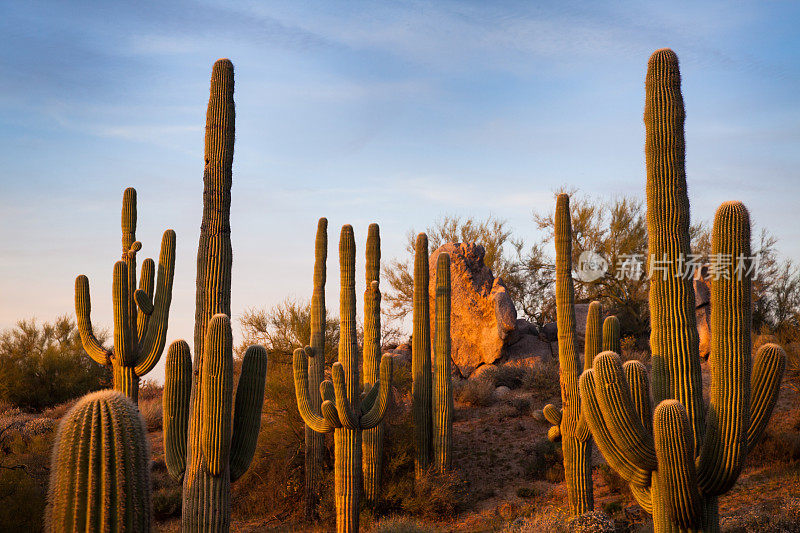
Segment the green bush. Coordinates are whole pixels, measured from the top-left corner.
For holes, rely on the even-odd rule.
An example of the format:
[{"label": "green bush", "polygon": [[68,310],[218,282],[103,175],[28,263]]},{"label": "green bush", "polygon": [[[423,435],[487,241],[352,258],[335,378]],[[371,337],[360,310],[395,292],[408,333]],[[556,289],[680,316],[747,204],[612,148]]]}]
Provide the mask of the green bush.
[{"label": "green bush", "polygon": [[0,332],[0,399],[22,408],[39,410],[56,405],[110,385],[112,376],[106,368],[96,363],[84,352],[75,323],[65,315],[50,323],[45,323],[39,326],[34,319],[18,321],[17,326]]}]

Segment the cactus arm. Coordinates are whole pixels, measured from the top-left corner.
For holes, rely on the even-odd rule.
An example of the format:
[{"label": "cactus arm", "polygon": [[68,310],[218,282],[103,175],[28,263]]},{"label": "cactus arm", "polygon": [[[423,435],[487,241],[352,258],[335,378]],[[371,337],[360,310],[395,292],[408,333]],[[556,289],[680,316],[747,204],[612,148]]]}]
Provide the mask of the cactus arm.
[{"label": "cactus arm", "polygon": [[130,367],[135,366],[136,349],[129,319],[128,268],[124,261],[117,261],[114,266],[113,272],[112,295],[114,322],[114,348],[115,356],[121,366]]},{"label": "cactus arm", "polygon": [[628,458],[642,470],[651,471],[656,469],[657,465],[652,435],[645,430],[633,403],[628,385],[618,356],[612,352],[603,352],[595,359],[594,368],[594,374],[597,381],[598,399],[602,412],[617,445]]},{"label": "cactus arm", "polygon": [[543,408],[542,413],[545,419],[552,425],[556,426],[560,426],[562,419],[562,413],[560,409],[551,404],[548,404]]},{"label": "cactus arm", "polygon": [[360,428],[358,418],[352,407],[347,394],[347,382],[343,365],[337,361],[332,367],[332,375],[335,394],[335,403],[339,418],[344,428],[354,430]]},{"label": "cactus arm", "polygon": [[99,364],[109,366],[111,365],[111,360],[112,352],[104,348],[97,339],[94,334],[91,322],[91,305],[88,278],[84,275],[80,275],[76,277],[75,286],[75,306],[78,329],[84,349],[91,358]]},{"label": "cactus arm", "polygon": [[339,418],[335,403],[335,400],[323,400],[321,407],[321,411],[325,421],[334,429],[342,428],[343,426]]},{"label": "cactus arm", "polygon": [[[334,385],[336,392],[336,403],[339,410],[339,416],[346,428],[353,429],[347,425],[355,419],[354,412],[358,406],[360,389],[359,370],[357,362],[358,356],[356,328],[355,261],[356,249],[353,228],[348,224],[341,228],[339,248],[340,270],[340,340],[338,350],[338,361],[341,365],[342,379],[341,384],[345,386],[341,391],[337,389],[336,370],[332,368]],[[354,416],[348,420],[339,404],[347,403],[349,414]],[[347,393],[342,396],[341,392]]]},{"label": "cactus arm", "polygon": [[202,401],[201,406],[201,445],[209,473],[213,476],[220,476],[228,465],[231,436],[231,420],[233,377],[232,370],[232,336],[230,320],[226,314],[216,314],[212,319],[208,327],[204,344],[204,354],[201,373]]},{"label": "cactus arm", "polygon": [[[127,282],[128,295],[132,296],[136,290],[136,254],[141,248],[141,242],[137,241],[135,235],[137,220],[137,191],[132,187],[127,187],[123,193],[123,198],[121,216],[122,243],[122,259],[127,265]],[[136,331],[137,323],[137,311],[135,301],[130,299],[125,303],[128,307],[128,317],[132,331]]]},{"label": "cactus arm", "polygon": [[379,393],[371,408],[362,417],[360,423],[362,429],[370,429],[378,425],[384,418],[389,403],[393,370],[393,360],[391,356],[385,355],[381,359],[380,374],[380,378],[376,385],[379,386]]},{"label": "cactus arm", "polygon": [[631,483],[629,486],[631,493],[638,504],[642,507],[644,511],[652,515],[653,513],[653,504],[651,491],[651,487],[645,487]]},{"label": "cactus arm", "polygon": [[188,344],[183,339],[172,343],[167,352],[165,375],[164,390],[162,399],[163,413],[165,460],[169,474],[177,481],[181,481],[186,467],[187,437],[189,416],[192,373],[192,363]]},{"label": "cactus arm", "polygon": [[267,367],[267,353],[265,347],[258,345],[248,347],[243,359],[241,376],[237,388],[234,411],[233,430],[230,454],[230,473],[232,482],[238,479],[249,467],[256,449],[261,422],[261,416],[264,399],[264,392]]},{"label": "cactus arm", "polygon": [[159,263],[154,308],[147,324],[147,329],[140,347],[140,359],[136,366],[135,371],[138,376],[142,376],[151,371],[160,358],[165,345],[168,326],[169,310],[171,304],[174,275],[176,236],[174,230],[168,230],[163,233]]},{"label": "cactus arm", "polygon": [[780,345],[770,343],[760,347],[755,358],[751,379],[751,391],[750,421],[747,434],[747,446],[750,450],[757,444],[763,434],[777,400],[782,378],[786,364],[786,353]]},{"label": "cactus arm", "polygon": [[374,404],[377,398],[380,391],[380,386],[378,381],[368,386],[367,384],[368,390],[361,400],[360,408],[360,412],[362,415],[370,410]]},{"label": "cactus arm", "polygon": [[621,355],[620,332],[620,324],[618,318],[613,315],[606,317],[603,323],[602,334],[602,351],[611,351]]},{"label": "cactus arm", "polygon": [[699,526],[702,517],[702,501],[697,482],[695,468],[693,437],[691,427],[685,407],[676,400],[665,400],[656,407],[654,414],[654,437],[656,453],[658,461],[659,492],[671,520],[682,528],[688,529]]},{"label": "cactus arm", "polygon": [[750,333],[751,327],[751,282],[748,276],[734,270],[738,257],[750,257],[750,231],[749,214],[741,202],[726,202],[717,209],[712,230],[712,258],[725,254],[732,259],[711,286],[711,309],[712,335],[709,362],[711,373],[710,399],[706,415],[705,437],[698,460],[697,477],[703,494],[717,495],[727,492],[734,484],[742,468],[747,451],[747,432],[749,424],[751,349]]},{"label": "cactus arm", "polygon": [[559,426],[551,426],[548,431],[548,439],[552,442],[556,442],[560,441],[562,436],[561,431]]},{"label": "cactus arm", "polygon": [[294,351],[293,358],[293,371],[297,404],[301,416],[306,424],[316,432],[321,433],[326,433],[332,431],[335,426],[329,421],[317,414],[313,410],[309,394],[308,385],[308,359],[304,350],[299,348]]},{"label": "cactus arm", "polygon": [[602,348],[603,332],[601,320],[602,310],[601,302],[596,301],[592,301],[589,306],[586,321],[586,328],[584,348],[584,371],[592,368],[594,357],[600,353]]},{"label": "cactus arm", "polygon": [[645,469],[634,463],[618,444],[608,425],[603,411],[598,400],[597,386],[595,382],[596,368],[583,373],[579,381],[582,405],[582,413],[590,429],[595,442],[608,463],[619,475],[629,483],[645,487],[650,484],[651,469]]},{"label": "cactus arm", "polygon": [[140,343],[144,336],[149,318],[153,311],[153,294],[155,278],[155,265],[153,259],[147,258],[142,264],[140,274],[139,288],[134,291],[134,299],[139,312],[137,315],[137,339]]},{"label": "cactus arm", "polygon": [[633,407],[646,433],[652,434],[652,407],[650,397],[650,390],[649,379],[646,367],[639,361],[630,360],[625,362],[623,366],[624,375],[630,391]]}]

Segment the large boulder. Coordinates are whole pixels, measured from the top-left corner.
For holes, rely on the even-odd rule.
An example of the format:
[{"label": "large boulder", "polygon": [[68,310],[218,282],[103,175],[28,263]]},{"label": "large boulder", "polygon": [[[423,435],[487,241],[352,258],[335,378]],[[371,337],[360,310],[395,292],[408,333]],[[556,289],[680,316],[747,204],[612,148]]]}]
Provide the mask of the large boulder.
[{"label": "large boulder", "polygon": [[483,364],[491,364],[501,358],[503,346],[516,327],[516,309],[501,279],[494,277],[491,271],[484,263],[485,248],[475,243],[447,243],[432,253],[430,260],[430,292],[432,335],[435,328],[435,279],[436,263],[440,253],[449,253],[451,261],[451,350],[453,362],[463,377],[469,376],[475,368]]}]

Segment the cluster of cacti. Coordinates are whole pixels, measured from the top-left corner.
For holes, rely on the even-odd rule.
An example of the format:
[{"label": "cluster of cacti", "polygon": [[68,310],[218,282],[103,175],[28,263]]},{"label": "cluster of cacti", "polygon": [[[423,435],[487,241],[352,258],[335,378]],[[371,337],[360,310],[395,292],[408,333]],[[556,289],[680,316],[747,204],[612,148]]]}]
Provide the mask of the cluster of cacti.
[{"label": "cluster of cacti", "polygon": [[[362,431],[377,427],[385,415],[390,397],[392,366],[392,356],[382,356],[378,377],[361,398],[357,363],[355,275],[355,243],[352,226],[344,225],[341,232],[339,249],[340,263],[340,331],[338,360],[332,367],[332,381],[324,380],[318,390],[322,400],[319,410],[314,409],[309,391],[308,356],[321,357],[310,347],[294,350],[293,365],[296,396],[299,411],[305,423],[313,430],[319,433],[334,432],[335,461],[334,468],[335,500],[337,532],[353,532],[358,530],[359,517],[358,506],[362,485]],[[378,280],[371,280],[364,300],[370,302],[372,318],[368,318],[371,324],[370,343],[379,345],[378,315],[380,298]],[[373,256],[369,261],[367,277],[377,276],[377,228],[369,232],[373,238],[367,250]],[[365,346],[365,352],[374,349]]]},{"label": "cluster of cacti", "polygon": [[136,533],[150,531],[151,506],[150,461],[150,450],[144,423],[134,403],[122,393],[114,390],[106,390],[88,394],[80,399],[61,420],[53,447],[47,507],[45,513],[45,529],[50,532],[114,531]]},{"label": "cluster of cacti", "polygon": [[135,189],[129,188],[124,191],[122,213],[122,259],[115,263],[113,271],[112,294],[114,325],[114,350],[105,349],[94,335],[90,315],[91,308],[88,278],[81,274],[75,280],[75,305],[78,329],[84,349],[96,363],[113,367],[113,388],[124,393],[137,403],[140,377],[151,371],[159,361],[165,345],[172,291],[175,255],[175,231],[166,229],[162,238],[157,279],[154,292],[155,264],[151,258],[143,261],[138,290],[136,286],[136,254],[141,248],[141,243],[135,239],[137,215]]},{"label": "cluster of cacti", "polygon": [[760,438],[776,401],[785,362],[784,352],[778,345],[764,345],[751,362],[751,282],[749,269],[737,270],[737,258],[750,258],[750,225],[748,212],[740,202],[727,202],[717,210],[712,231],[712,256],[734,258],[730,265],[720,265],[721,275],[712,283],[711,298],[712,320],[711,381],[709,406],[704,407],[692,281],[679,273],[680,260],[689,255],[689,208],[684,165],[684,114],[677,57],[670,49],[656,51],[649,60],[646,88],[647,219],[650,257],[667,269],[650,277],[650,297],[653,400],[657,407],[651,412],[649,383],[643,364],[630,360],[623,365],[615,352],[602,352],[580,379],[580,390],[586,418],[598,446],[610,465],[631,484],[635,498],[653,517],[655,531],[719,531],[717,498],[735,484],[748,450]]},{"label": "cluster of cacti", "polygon": [[[556,277],[556,304],[562,409],[559,409],[551,404],[546,405],[542,411],[544,417],[552,426],[547,433],[551,442],[561,440],[568,497],[571,515],[579,515],[594,509],[591,456],[591,436],[582,412],[578,386],[579,372],[579,361],[576,349],[575,330],[574,289],[571,273],[572,234],[568,194],[558,194],[555,217]],[[600,315],[601,311],[599,302],[591,302],[587,319],[584,368],[590,370],[593,359],[601,347]]]},{"label": "cluster of cacti", "polygon": [[233,346],[230,318],[231,249],[230,236],[230,195],[234,133],[233,66],[229,60],[218,60],[213,67],[206,131],[204,206],[198,257],[194,372],[188,344],[182,340],[174,342],[168,350],[163,400],[165,457],[169,473],[183,484],[182,526],[183,531],[226,532],[230,527],[230,484],[247,470],[254,454],[260,427],[267,362],[266,350],[260,346],[251,346],[245,353],[234,406],[233,401]]},{"label": "cluster of cacti", "polygon": [[[313,290],[311,304],[310,329],[310,346],[308,366],[308,390],[318,391],[324,378],[325,364],[325,337],[326,315],[325,296],[327,245],[327,219],[323,217],[318,222],[315,244],[315,258],[313,278]],[[316,431],[306,424],[305,429],[305,514],[307,519],[312,519],[319,499],[319,486],[322,475],[322,466],[324,446],[324,434]],[[315,393],[310,399],[311,407],[315,413],[320,413],[322,398]]]},{"label": "cluster of cacti", "polygon": [[[429,294],[430,282],[428,240],[426,234],[421,233],[416,237],[415,250],[413,301],[412,367],[412,415],[415,432],[415,475],[418,479],[433,463],[437,471],[446,471],[451,465],[453,401],[451,383],[450,326],[450,258],[448,253],[440,253],[437,262],[437,276],[435,294],[435,317],[436,341],[434,362],[431,356],[431,328]],[[435,376],[431,371],[435,366]]]}]

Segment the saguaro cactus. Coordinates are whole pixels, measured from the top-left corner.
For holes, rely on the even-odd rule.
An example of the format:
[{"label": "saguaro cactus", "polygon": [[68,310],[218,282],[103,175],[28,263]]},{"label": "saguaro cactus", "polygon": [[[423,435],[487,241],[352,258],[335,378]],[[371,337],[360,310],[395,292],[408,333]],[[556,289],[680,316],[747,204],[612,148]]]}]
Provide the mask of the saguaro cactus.
[{"label": "saguaro cactus", "polygon": [[612,351],[621,355],[620,323],[616,316],[611,315],[606,318],[603,323],[602,336],[602,351]]},{"label": "saguaro cactus", "polygon": [[[311,329],[310,340],[310,351],[308,355],[308,386],[310,390],[318,391],[324,378],[325,362],[325,336],[326,318],[325,295],[327,248],[327,219],[323,217],[318,222],[315,246],[315,257],[310,324]],[[308,520],[312,519],[318,502],[324,446],[324,434],[316,432],[313,428],[305,424],[305,513]],[[321,397],[315,394],[310,397],[310,407],[317,416],[321,414]]]},{"label": "saguaro cactus", "polygon": [[412,419],[415,430],[416,453],[415,458],[415,475],[418,479],[430,467],[432,447],[432,390],[430,321],[429,298],[429,259],[427,234],[421,233],[416,237],[415,251],[413,303],[412,366]]},{"label": "saguaro cactus", "polygon": [[[591,454],[591,435],[582,415],[578,386],[579,362],[575,346],[574,288],[571,274],[572,234],[568,194],[558,194],[555,216],[556,277],[556,303],[562,408],[559,409],[551,404],[546,405],[542,411],[545,418],[552,426],[547,434],[551,442],[561,440],[570,511],[573,516],[593,510],[593,492]],[[591,368],[592,356],[600,348],[600,302],[592,302],[587,317],[587,328],[585,350],[585,368]]]},{"label": "saguaro cactus", "polygon": [[88,394],[80,399],[60,422],[52,454],[48,503],[45,515],[45,528],[50,532],[118,531],[134,533],[149,532],[151,519],[150,450],[144,423],[135,405],[120,391],[104,390]]},{"label": "saguaro cactus", "polygon": [[183,482],[182,531],[225,532],[230,529],[230,484],[246,472],[254,454],[260,427],[267,363],[267,351],[261,346],[250,346],[245,353],[234,408],[233,401],[233,368],[232,335],[229,316],[217,313],[209,323],[204,341],[204,353],[195,359],[194,366],[197,371],[193,373],[188,344],[182,340],[174,342],[168,350],[163,402],[165,453],[168,470],[175,479]]},{"label": "saguaro cactus", "polygon": [[155,297],[153,293],[155,272],[155,265],[152,259],[147,259],[143,262],[138,290],[136,286],[136,254],[141,248],[141,243],[134,238],[137,218],[135,189],[127,188],[123,195],[122,220],[122,260],[116,262],[113,271],[112,296],[114,315],[114,350],[105,349],[94,335],[91,320],[91,306],[88,277],[79,274],[75,282],[75,305],[78,327],[84,349],[90,357],[98,363],[113,367],[113,387],[129,396],[134,403],[138,403],[138,389],[140,377],[151,371],[159,361],[165,345],[172,291],[175,255],[175,232],[171,229],[165,231],[162,238]]},{"label": "saguaro cactus", "polygon": [[233,358],[230,313],[231,250],[230,241],[230,194],[233,145],[233,67],[228,59],[216,61],[213,69],[206,129],[206,154],[203,220],[199,245],[195,335],[195,360],[192,366],[189,345],[183,340],[175,341],[168,350],[163,401],[165,453],[168,472],[183,485],[182,530],[194,532],[227,532],[230,527],[230,484],[247,470],[254,454],[260,427],[267,363],[266,349],[252,345],[245,353],[234,406],[233,401]]},{"label": "saguaro cactus", "polygon": [[630,361],[623,366],[614,352],[602,352],[595,360],[593,368],[581,376],[580,389],[588,423],[603,455],[617,472],[631,484],[635,498],[653,517],[655,532],[719,531],[717,498],[735,483],[749,448],[759,439],[775,405],[786,356],[778,345],[763,345],[751,366],[751,282],[748,268],[738,269],[739,261],[747,268],[750,255],[750,228],[748,212],[740,202],[726,202],[717,211],[712,232],[712,257],[734,258],[730,264],[717,265],[720,275],[712,284],[712,348],[709,363],[713,372],[709,408],[703,406],[699,351],[691,280],[677,269],[689,251],[689,209],[684,166],[683,106],[677,56],[670,50],[655,51],[648,65],[645,108],[647,172],[647,212],[651,272],[650,293],[653,396],[658,406],[651,412],[648,380],[642,363]]},{"label": "saguaro cactus", "polygon": [[450,255],[442,252],[437,259],[435,299],[436,306],[435,313],[436,324],[435,335],[435,352],[434,363],[435,367],[433,399],[433,414],[432,418],[433,438],[432,448],[433,454],[433,461],[438,471],[445,472],[451,468],[452,460],[452,423],[453,401],[452,385],[450,320],[451,310],[451,292]]},{"label": "saguaro cactus", "polygon": [[[379,226],[373,223],[369,225],[366,249],[366,289],[364,295],[364,334],[362,383],[365,391],[370,389],[379,379],[379,364],[381,355],[380,334],[380,308],[381,294],[378,288],[380,265],[380,239]],[[377,501],[381,482],[384,430],[383,420],[376,427],[364,431],[362,444],[363,462],[363,485],[365,498],[371,502]]]},{"label": "saguaro cactus", "polygon": [[[312,351],[310,347],[294,350],[293,365],[296,396],[300,413],[307,426],[320,433],[334,432],[335,458],[335,502],[338,533],[348,533],[358,531],[358,505],[361,489],[362,463],[362,431],[377,427],[385,415],[391,389],[392,360],[390,356],[382,356],[379,378],[361,399],[360,392],[357,359],[355,287],[355,245],[352,226],[347,225],[342,228],[339,247],[341,279],[339,360],[332,367],[332,381],[324,380],[319,391],[322,399],[321,416],[313,410],[309,393],[308,356]],[[367,291],[378,291],[378,281],[372,281]],[[379,294],[367,297],[374,302],[380,302]]]}]

